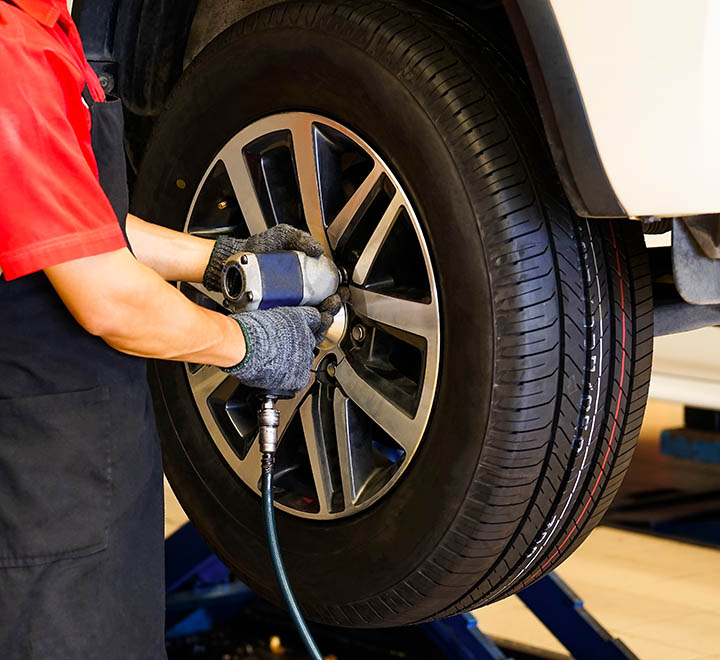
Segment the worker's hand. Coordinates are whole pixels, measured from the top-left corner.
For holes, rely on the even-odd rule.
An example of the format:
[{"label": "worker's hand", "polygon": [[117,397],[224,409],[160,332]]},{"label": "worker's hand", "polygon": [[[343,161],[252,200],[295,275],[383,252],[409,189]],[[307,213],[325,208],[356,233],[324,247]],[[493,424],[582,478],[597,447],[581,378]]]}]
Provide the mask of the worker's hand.
[{"label": "worker's hand", "polygon": [[283,250],[293,250],[305,252],[308,256],[317,257],[323,254],[323,247],[308,233],[286,224],[280,224],[246,239],[239,239],[228,236],[223,236],[217,239],[203,277],[203,285],[210,291],[220,291],[221,274],[223,265],[228,258],[240,252],[264,253]]},{"label": "worker's hand", "polygon": [[269,390],[297,391],[305,388],[310,381],[310,372],[314,356],[313,351],[317,342],[316,334],[321,328],[321,314],[315,307],[281,307],[263,311],[245,312],[230,316],[240,324],[246,339],[246,355],[242,362],[235,366],[223,370],[238,378],[244,384],[258,389]]}]

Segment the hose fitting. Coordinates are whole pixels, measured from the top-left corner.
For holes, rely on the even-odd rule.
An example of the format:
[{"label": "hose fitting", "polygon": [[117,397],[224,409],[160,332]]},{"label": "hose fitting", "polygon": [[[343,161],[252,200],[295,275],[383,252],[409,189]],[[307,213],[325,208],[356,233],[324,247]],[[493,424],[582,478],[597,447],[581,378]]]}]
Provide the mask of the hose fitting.
[{"label": "hose fitting", "polygon": [[278,431],[280,415],[279,411],[275,407],[275,397],[268,395],[263,400],[258,414],[259,434],[259,445],[260,451],[263,455],[267,454],[274,455],[277,450],[278,444]]},{"label": "hose fitting", "polygon": [[274,454],[267,453],[263,453],[261,459],[262,473],[272,473],[274,469],[275,459]]}]

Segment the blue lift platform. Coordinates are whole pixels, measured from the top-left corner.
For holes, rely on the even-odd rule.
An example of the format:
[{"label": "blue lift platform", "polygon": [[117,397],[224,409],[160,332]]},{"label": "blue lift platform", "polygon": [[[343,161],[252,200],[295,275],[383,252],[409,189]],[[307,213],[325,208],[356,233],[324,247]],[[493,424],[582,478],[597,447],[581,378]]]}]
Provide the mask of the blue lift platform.
[{"label": "blue lift platform", "polygon": [[[186,524],[166,540],[167,637],[170,660],[174,660],[172,644],[184,639],[200,639],[243,608],[253,612],[264,607],[273,608],[242,583],[233,579],[228,568],[216,557],[191,524]],[[582,600],[553,572],[521,592],[517,596],[560,642],[575,660],[637,660],[636,656],[619,640],[614,638],[584,609]],[[416,657],[449,658],[453,660],[513,660],[478,628],[475,618],[468,613],[421,625],[389,631],[396,639],[404,632],[416,639],[421,648],[427,649],[429,641],[437,650],[434,655],[420,655]],[[233,653],[219,656],[227,658],[274,657],[278,656],[238,655]],[[377,648],[378,640],[363,640],[366,649]],[[381,652],[365,651],[365,657],[383,657]],[[195,641],[195,646],[200,645],[196,656],[204,654],[202,643]],[[345,644],[355,631],[344,631]],[[522,658],[534,657],[524,650]],[[397,657],[397,650],[384,657]],[[323,650],[321,632],[317,641]],[[307,656],[299,654],[290,657],[302,658]],[[191,655],[176,656],[185,659]],[[404,657],[413,657],[411,652]],[[360,635],[367,631],[356,631]],[[286,629],[290,620],[287,616]]]}]

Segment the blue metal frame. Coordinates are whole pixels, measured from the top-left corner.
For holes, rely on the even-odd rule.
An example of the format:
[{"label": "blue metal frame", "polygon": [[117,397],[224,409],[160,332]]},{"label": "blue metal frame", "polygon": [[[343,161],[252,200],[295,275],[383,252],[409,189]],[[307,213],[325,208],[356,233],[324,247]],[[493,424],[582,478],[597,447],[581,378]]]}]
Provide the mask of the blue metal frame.
[{"label": "blue metal frame", "polygon": [[532,585],[519,592],[518,596],[521,600],[570,653],[577,660],[638,660],[636,656],[618,639],[613,638],[584,608],[583,602],[558,575],[551,573]]},{"label": "blue metal frame", "polygon": [[168,638],[186,636],[211,629],[217,620],[224,618],[244,602],[257,596],[241,582],[230,582],[230,571],[216,556],[191,524],[186,524],[165,540],[166,616],[166,634]]},{"label": "blue metal frame", "polygon": [[197,578],[207,584],[216,583],[227,578],[230,573],[229,569],[219,560],[200,535],[192,524],[188,523],[180,528],[165,540],[165,571],[166,593],[171,594],[192,579]]},{"label": "blue metal frame", "polygon": [[470,614],[462,614],[420,625],[425,633],[446,656],[455,660],[512,660],[486,635],[477,628],[477,620]]},{"label": "blue metal frame", "polygon": [[660,452],[669,456],[701,462],[720,464],[720,433],[713,431],[698,430],[686,428],[666,429],[661,432],[660,439]]},{"label": "blue metal frame", "polygon": [[[243,603],[258,596],[242,583],[230,580],[230,571],[214,554],[191,524],[187,524],[166,540],[167,637],[178,637],[210,630],[218,620],[227,618]],[[553,572],[519,593],[519,598],[577,660],[637,660],[636,656],[619,640],[613,638],[584,608],[582,600]],[[479,630],[475,618],[469,614],[461,614],[437,621],[427,623],[417,627],[451,660],[512,660],[486,635]]]}]

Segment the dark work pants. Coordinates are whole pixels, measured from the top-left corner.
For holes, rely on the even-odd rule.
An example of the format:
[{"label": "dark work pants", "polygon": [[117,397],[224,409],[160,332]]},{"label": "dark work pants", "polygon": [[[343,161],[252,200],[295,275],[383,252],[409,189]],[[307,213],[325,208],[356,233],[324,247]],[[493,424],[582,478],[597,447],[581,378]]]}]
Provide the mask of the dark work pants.
[{"label": "dark work pants", "polygon": [[[35,478],[15,479],[16,491],[31,507],[20,511],[26,516],[29,533],[25,535],[25,556],[10,562],[0,539],[0,557],[5,554],[5,566],[0,567],[0,659],[5,660],[80,660],[90,658],[101,660],[160,660],[166,657],[164,647],[163,485],[160,452],[146,385],[108,388],[112,404],[107,407],[111,417],[99,423],[101,433],[89,437],[62,438],[77,445],[73,450],[65,446],[49,450],[45,438],[19,438],[40,447]],[[60,550],[56,559],[32,558],[33,545],[48,548],[39,524],[53,509],[52,498],[63,498],[63,491],[78,494],[78,511],[64,515],[68,526],[57,534],[59,519],[49,524],[54,537],[49,546]],[[87,454],[89,460],[75,470],[61,470],[66,484],[49,483],[42,478],[69,450],[77,463]],[[13,441],[12,437],[0,444],[0,463]],[[96,493],[97,506],[87,507],[81,498]],[[76,409],[63,412],[75,421],[82,412]],[[3,401],[0,401],[0,427],[3,423]],[[97,478],[108,478],[98,490]],[[83,542],[100,540],[97,548]],[[38,428],[46,423],[38,417]]]}]

